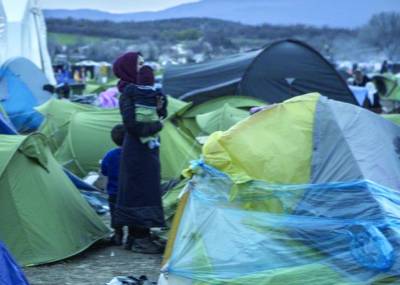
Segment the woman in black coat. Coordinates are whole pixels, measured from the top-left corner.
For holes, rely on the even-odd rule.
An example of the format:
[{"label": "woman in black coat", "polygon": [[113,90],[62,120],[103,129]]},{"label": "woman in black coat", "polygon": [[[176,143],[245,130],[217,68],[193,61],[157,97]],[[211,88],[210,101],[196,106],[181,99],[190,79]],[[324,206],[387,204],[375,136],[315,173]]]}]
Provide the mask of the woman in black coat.
[{"label": "woman in black coat", "polygon": [[[122,94],[119,101],[122,118],[126,133],[122,149],[119,182],[119,189],[115,214],[116,224],[129,226],[129,233],[125,247],[136,252],[147,253],[160,253],[163,249],[150,238],[150,227],[164,227],[164,217],[161,198],[161,175],[159,153],[159,147],[150,148],[148,144],[143,143],[139,138],[153,136],[161,130],[163,126],[160,120],[153,122],[141,122],[137,120],[135,101],[136,95],[154,96],[154,89],[138,85],[140,80],[138,74],[141,59],[140,54],[130,52],[117,59],[113,67],[114,74],[120,79],[118,86],[119,90]],[[157,111],[160,117],[166,117],[166,97],[157,92]]]}]

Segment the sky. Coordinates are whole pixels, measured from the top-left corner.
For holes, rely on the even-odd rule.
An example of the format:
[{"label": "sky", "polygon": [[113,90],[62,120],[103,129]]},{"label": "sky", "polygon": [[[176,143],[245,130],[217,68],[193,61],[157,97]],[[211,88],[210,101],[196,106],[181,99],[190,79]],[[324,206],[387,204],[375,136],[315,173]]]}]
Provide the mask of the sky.
[{"label": "sky", "polygon": [[107,11],[107,12],[120,13],[134,12],[147,11],[158,11],[181,4],[186,3],[193,2],[197,2],[197,0],[40,0],[42,8],[47,9],[87,9],[85,8]]}]

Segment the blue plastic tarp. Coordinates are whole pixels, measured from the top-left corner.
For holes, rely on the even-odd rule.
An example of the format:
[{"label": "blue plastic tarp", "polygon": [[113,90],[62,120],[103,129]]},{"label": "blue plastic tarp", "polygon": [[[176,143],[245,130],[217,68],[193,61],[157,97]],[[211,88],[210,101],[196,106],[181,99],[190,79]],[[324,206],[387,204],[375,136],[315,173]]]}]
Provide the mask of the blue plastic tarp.
[{"label": "blue plastic tarp", "polygon": [[12,125],[10,121],[9,123],[8,120],[3,116],[1,112],[0,113],[0,134],[13,135],[17,133],[15,129]]},{"label": "blue plastic tarp", "polygon": [[6,248],[2,242],[0,242],[0,285],[30,285],[26,278],[24,274],[20,268]]},{"label": "blue plastic tarp", "polygon": [[399,249],[400,215],[400,196],[396,190],[387,188],[367,180],[351,182],[300,185],[273,185],[254,180],[243,184],[235,184],[224,174],[204,164],[201,171],[194,176],[185,189],[189,194],[178,228],[171,257],[165,269],[170,275],[189,280],[196,284],[203,282],[215,284],[308,284],[316,285],[325,284],[372,284],[390,277],[393,282],[387,284],[399,284],[397,277],[400,273]]}]

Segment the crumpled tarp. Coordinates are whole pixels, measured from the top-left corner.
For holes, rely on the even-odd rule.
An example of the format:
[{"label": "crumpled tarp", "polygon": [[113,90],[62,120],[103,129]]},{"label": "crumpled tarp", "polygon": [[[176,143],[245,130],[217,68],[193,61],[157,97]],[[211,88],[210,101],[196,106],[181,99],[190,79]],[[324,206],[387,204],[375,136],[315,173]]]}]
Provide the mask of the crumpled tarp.
[{"label": "crumpled tarp", "polygon": [[399,284],[397,277],[400,272],[399,247],[400,197],[396,191],[378,185],[369,181],[357,181],[345,183],[336,183],[293,185],[275,185],[256,180],[237,185],[225,174],[207,165],[201,165],[186,188],[186,200],[169,260],[163,270],[168,273],[169,284],[258,285],[267,285],[289,284],[293,285],[378,284],[384,281],[388,284]]},{"label": "crumpled tarp", "polygon": [[26,278],[23,272],[2,242],[0,242],[0,285],[30,285]]}]

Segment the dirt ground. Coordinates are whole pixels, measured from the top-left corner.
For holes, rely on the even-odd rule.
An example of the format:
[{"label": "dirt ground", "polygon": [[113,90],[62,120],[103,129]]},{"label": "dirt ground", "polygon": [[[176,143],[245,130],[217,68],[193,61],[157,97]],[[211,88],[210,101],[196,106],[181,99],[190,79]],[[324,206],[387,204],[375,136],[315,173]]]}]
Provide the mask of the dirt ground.
[{"label": "dirt ground", "polygon": [[150,281],[157,281],[162,259],[162,255],[144,255],[135,253],[125,250],[121,247],[111,246],[104,242],[100,242],[89,249],[78,255],[57,263],[33,267],[27,267],[23,269],[31,285],[104,285],[116,276],[131,276],[138,277],[142,275],[146,275]]}]

